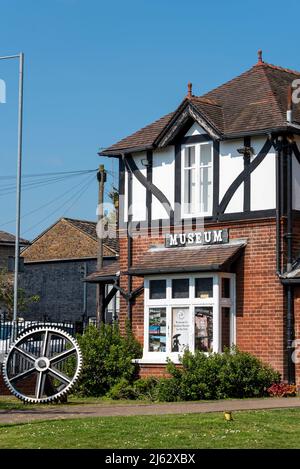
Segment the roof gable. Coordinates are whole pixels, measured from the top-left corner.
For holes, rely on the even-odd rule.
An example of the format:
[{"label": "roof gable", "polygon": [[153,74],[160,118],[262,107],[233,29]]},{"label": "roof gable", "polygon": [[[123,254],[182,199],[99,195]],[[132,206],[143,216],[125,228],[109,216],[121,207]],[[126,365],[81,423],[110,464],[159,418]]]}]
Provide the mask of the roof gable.
[{"label": "roof gable", "polygon": [[[97,258],[98,240],[96,230],[96,222],[91,222],[83,220],[77,220],[66,218],[61,218],[55,223],[33,240],[32,244],[21,252],[26,262],[70,259],[89,258]],[[117,240],[108,238],[104,240],[104,256],[115,256],[118,252]]]},{"label": "roof gable", "polygon": [[193,123],[191,127],[189,129],[185,134],[184,136],[187,137],[191,136],[200,135],[206,134],[205,130],[201,127],[200,127],[198,123]]},{"label": "roof gable", "polygon": [[[220,86],[199,97],[189,94],[175,111],[165,116],[144,128],[127,137],[103,151],[100,155],[116,156],[134,151],[166,146],[180,131],[186,124],[189,118],[198,123],[209,134],[214,138],[227,138],[244,135],[278,130],[287,130],[292,126],[287,123],[286,117],[288,90],[294,79],[300,79],[300,72],[287,69],[263,62],[260,55],[258,63],[245,72]],[[298,125],[300,121],[300,104],[293,104],[293,122]]]}]

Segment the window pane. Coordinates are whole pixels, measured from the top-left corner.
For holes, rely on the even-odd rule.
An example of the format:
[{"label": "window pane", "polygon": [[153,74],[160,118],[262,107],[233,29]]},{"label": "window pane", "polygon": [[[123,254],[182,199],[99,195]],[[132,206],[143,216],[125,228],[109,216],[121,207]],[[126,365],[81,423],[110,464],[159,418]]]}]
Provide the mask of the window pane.
[{"label": "window pane", "polygon": [[166,352],[166,308],[149,308],[149,351],[154,352]]},{"label": "window pane", "polygon": [[221,346],[222,353],[225,349],[230,347],[230,308],[226,307],[223,307],[222,310],[222,335],[221,333],[222,339],[222,348]]},{"label": "window pane", "polygon": [[195,350],[199,350],[201,351],[208,352],[212,351],[213,347],[213,307],[195,307]]},{"label": "window pane", "polygon": [[204,145],[200,145],[200,165],[202,166],[211,164],[212,154],[211,148],[212,148],[210,144],[206,144]]},{"label": "window pane", "polygon": [[203,212],[209,212],[211,211],[212,203],[212,168],[210,167],[202,167],[204,168],[200,168],[200,211]]},{"label": "window pane", "polygon": [[194,213],[195,211],[196,197],[196,184],[195,180],[196,170],[194,169],[185,169],[184,172],[184,202],[185,206],[184,209],[185,213]]},{"label": "window pane", "polygon": [[230,279],[228,278],[222,278],[222,298],[230,298]]},{"label": "window pane", "polygon": [[186,168],[189,167],[194,166],[195,164],[195,147],[193,146],[191,147],[186,147],[185,150],[185,160],[184,164]]},{"label": "window pane", "polygon": [[166,280],[150,280],[150,285],[149,298],[152,299],[162,299],[166,298]]},{"label": "window pane", "polygon": [[190,317],[190,313],[189,308],[173,308],[172,311],[172,352],[184,352],[189,346]]},{"label": "window pane", "polygon": [[172,298],[188,298],[189,296],[189,279],[173,279],[172,282]]},{"label": "window pane", "polygon": [[198,298],[212,298],[213,296],[213,278],[209,277],[211,278],[196,278],[195,281],[195,297]]}]

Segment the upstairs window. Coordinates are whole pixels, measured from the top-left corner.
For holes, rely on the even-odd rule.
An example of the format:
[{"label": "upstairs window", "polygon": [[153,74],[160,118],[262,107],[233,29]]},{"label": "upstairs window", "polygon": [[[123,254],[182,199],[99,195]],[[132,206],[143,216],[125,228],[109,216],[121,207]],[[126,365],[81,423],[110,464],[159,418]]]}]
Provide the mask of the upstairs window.
[{"label": "upstairs window", "polygon": [[212,148],[212,144],[207,142],[194,145],[187,145],[182,148],[183,174],[182,175],[182,200],[183,216],[208,216],[212,214],[213,177]]}]

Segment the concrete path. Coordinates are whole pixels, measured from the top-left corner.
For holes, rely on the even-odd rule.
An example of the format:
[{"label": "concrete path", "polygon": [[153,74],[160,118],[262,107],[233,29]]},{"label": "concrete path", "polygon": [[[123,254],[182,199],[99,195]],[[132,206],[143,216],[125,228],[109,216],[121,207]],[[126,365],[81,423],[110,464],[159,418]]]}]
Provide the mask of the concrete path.
[{"label": "concrete path", "polygon": [[275,398],[234,400],[226,400],[203,402],[167,403],[157,404],[147,404],[143,403],[137,404],[104,404],[64,405],[36,407],[30,409],[18,410],[0,410],[0,424],[9,424],[24,423],[36,420],[63,419],[115,416],[154,415],[195,413],[222,412],[225,410],[237,411],[238,410],[248,410],[271,409],[300,407],[300,397],[294,398]]}]

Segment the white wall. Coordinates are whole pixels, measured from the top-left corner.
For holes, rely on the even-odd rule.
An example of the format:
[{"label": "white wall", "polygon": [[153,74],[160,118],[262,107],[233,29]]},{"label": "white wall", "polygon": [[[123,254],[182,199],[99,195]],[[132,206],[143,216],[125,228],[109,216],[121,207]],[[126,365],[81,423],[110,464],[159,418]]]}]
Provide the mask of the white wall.
[{"label": "white wall", "polygon": [[[270,151],[263,161],[251,174],[251,201],[250,206],[252,211],[259,210],[273,209],[276,208],[276,158],[273,146]],[[256,137],[251,139],[251,145],[253,148],[255,153],[251,160],[253,160],[261,149],[266,141],[266,137]]]},{"label": "white wall", "polygon": [[128,220],[128,170],[125,168],[124,189],[124,222],[127,222]]},{"label": "white wall", "polygon": [[207,134],[207,133],[203,128],[199,126],[199,124],[195,122],[188,131],[185,135],[186,136],[192,136],[196,135]]},{"label": "white wall", "polygon": [[[153,159],[152,178],[153,184],[160,189],[167,198],[171,205],[174,209],[174,187],[175,181],[174,182],[175,171],[175,150],[174,146],[169,146],[164,149],[153,152]],[[163,219],[167,218],[167,212],[159,201],[152,194],[152,219]]]},{"label": "white wall", "polygon": [[[132,217],[133,221],[142,221],[146,220],[146,188],[139,182],[137,178],[133,174],[132,181]],[[132,156],[136,165],[145,178],[147,175],[147,171],[146,166],[142,165],[142,160],[146,160],[147,158],[146,152],[141,152],[139,153],[133,153]]]},{"label": "white wall", "polygon": [[[276,170],[275,151],[272,147],[269,153],[262,162],[251,174],[251,196],[250,207],[252,211],[259,210],[272,209],[276,208]],[[219,174],[220,180],[219,201],[221,201],[225,193],[236,178],[244,169],[243,155],[238,153],[237,149],[244,146],[243,138],[228,141],[220,142],[220,170]],[[153,160],[152,177],[153,183],[163,192],[174,209],[175,150],[173,145],[163,149],[153,151]],[[146,221],[146,189],[133,175],[133,221]],[[232,198],[225,212],[225,214],[243,212],[244,184],[242,183]],[[293,185],[294,189],[294,208],[300,209],[300,165],[294,161],[293,169],[294,179]],[[152,195],[152,220],[167,219],[167,214],[164,208],[156,198]],[[266,137],[251,137],[251,144],[255,152],[252,160],[256,157],[266,141]],[[146,158],[146,152],[140,152],[133,155],[136,164],[144,176],[147,177],[147,169],[140,161]],[[125,179],[125,196],[124,219],[127,222],[127,173]],[[191,128],[189,132],[193,132],[197,130]],[[197,126],[201,129],[196,123],[193,127]]]},{"label": "white wall", "polygon": [[[220,163],[219,176],[220,180],[219,201],[221,201],[224,195],[232,183],[236,178],[244,169],[244,163],[243,156],[237,152],[237,149],[243,147],[243,140],[238,139],[229,141],[220,142]],[[232,198],[225,212],[226,213],[234,213],[243,211],[244,184],[242,183]]]}]

